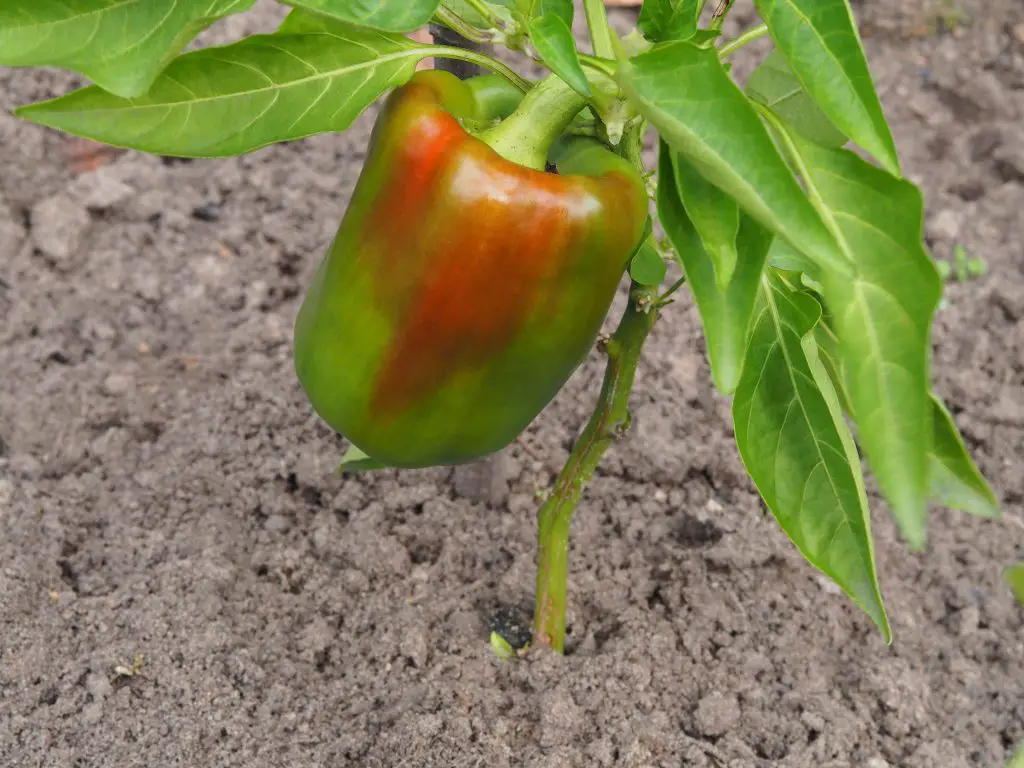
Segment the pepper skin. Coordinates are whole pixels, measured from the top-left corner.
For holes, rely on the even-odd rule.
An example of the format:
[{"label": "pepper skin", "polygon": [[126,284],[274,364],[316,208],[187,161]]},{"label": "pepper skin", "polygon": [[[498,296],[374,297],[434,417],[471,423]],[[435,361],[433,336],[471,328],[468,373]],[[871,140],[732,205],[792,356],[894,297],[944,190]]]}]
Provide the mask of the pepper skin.
[{"label": "pepper skin", "polygon": [[533,170],[506,159],[466,129],[483,127],[492,117],[469,82],[440,71],[424,71],[390,94],[374,127],[363,171],[335,239],[312,281],[295,325],[295,364],[298,377],[315,410],[330,426],[375,460],[395,468],[463,464],[505,447],[549,403],[591,349],[628,262],[644,232],[649,209],[643,181],[627,162],[592,139],[560,140],[549,155],[559,173]]}]

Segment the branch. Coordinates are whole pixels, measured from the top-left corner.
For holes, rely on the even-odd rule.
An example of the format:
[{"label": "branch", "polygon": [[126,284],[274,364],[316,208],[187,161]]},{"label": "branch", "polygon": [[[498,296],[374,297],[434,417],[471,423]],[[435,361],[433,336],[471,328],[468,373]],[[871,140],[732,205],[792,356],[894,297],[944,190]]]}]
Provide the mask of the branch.
[{"label": "branch", "polygon": [[615,53],[615,47],[607,16],[604,0],[583,0],[585,14],[595,56],[603,58],[612,58]]},{"label": "branch", "polygon": [[768,28],[766,24],[762,24],[747,30],[737,37],[721,46],[718,51],[719,57],[724,59],[744,46],[768,34]]}]

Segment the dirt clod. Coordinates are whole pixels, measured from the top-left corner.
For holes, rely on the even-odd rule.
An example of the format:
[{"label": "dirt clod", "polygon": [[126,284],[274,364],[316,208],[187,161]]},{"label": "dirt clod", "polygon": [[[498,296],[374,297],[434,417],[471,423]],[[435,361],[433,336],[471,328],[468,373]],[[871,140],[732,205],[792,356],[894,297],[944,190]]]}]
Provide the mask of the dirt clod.
[{"label": "dirt clod", "polygon": [[723,694],[719,692],[713,692],[700,699],[694,716],[697,727],[700,733],[706,736],[713,737],[721,736],[734,728],[740,719],[741,713],[739,705],[735,697]]},{"label": "dirt clod", "polygon": [[39,250],[58,267],[69,270],[72,266],[71,261],[78,253],[91,223],[91,219],[85,207],[62,193],[43,199],[33,206],[31,213],[32,237]]}]

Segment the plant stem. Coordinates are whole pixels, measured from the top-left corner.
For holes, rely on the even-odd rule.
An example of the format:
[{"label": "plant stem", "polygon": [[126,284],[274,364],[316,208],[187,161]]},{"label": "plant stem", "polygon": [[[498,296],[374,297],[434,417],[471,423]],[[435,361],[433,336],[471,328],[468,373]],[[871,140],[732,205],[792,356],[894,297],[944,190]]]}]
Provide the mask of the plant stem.
[{"label": "plant stem", "polygon": [[597,57],[606,58],[613,58],[615,54],[614,45],[605,7],[604,0],[583,0],[585,14],[594,52]]},{"label": "plant stem", "polygon": [[659,308],[671,303],[671,297],[688,281],[685,275],[676,280],[664,293],[657,297],[654,305]]},{"label": "plant stem", "polygon": [[608,448],[626,433],[631,419],[628,404],[643,344],[657,320],[657,310],[650,305],[656,293],[635,283],[631,285],[629,302],[616,330],[605,346],[608,361],[597,406],[556,481],[550,496],[538,511],[538,551],[536,597],[532,647],[546,646],[559,653],[564,652],[569,536],[573,514],[587,484]]},{"label": "plant stem", "polygon": [[720,30],[724,23],[725,18],[734,5],[734,0],[721,0],[721,4],[717,8],[708,28],[714,30]]},{"label": "plant stem", "polygon": [[502,21],[483,0],[465,0],[466,5],[470,6],[474,10],[494,29],[501,29]]},{"label": "plant stem", "polygon": [[612,78],[615,73],[615,64],[610,60],[586,54],[580,53],[579,57],[582,64],[598,71]]},{"label": "plant stem", "polygon": [[746,45],[768,34],[768,28],[766,24],[762,24],[747,30],[740,35],[724,44],[718,50],[719,58],[725,58]]},{"label": "plant stem", "polygon": [[633,166],[640,175],[645,175],[647,170],[644,164],[643,154],[643,143],[648,124],[646,118],[640,117],[626,127],[624,139],[621,145],[621,153]]},{"label": "plant stem", "polygon": [[527,92],[531,90],[532,84],[502,62],[486,54],[476,51],[450,46],[431,46],[429,50],[433,56],[438,57],[454,59],[471,63],[505,76],[509,80],[521,90]]},{"label": "plant stem", "polygon": [[476,28],[454,13],[441,5],[435,12],[433,17],[434,21],[447,27],[469,41],[480,44],[494,43],[494,37],[492,33]]}]

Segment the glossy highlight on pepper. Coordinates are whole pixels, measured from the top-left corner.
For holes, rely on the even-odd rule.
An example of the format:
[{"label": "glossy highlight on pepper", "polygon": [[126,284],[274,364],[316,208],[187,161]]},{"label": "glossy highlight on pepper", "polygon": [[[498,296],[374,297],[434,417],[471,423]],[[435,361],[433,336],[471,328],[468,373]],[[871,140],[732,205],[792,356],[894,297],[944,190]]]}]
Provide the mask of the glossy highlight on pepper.
[{"label": "glossy highlight on pepper", "polygon": [[648,213],[644,184],[627,162],[591,139],[560,140],[550,154],[558,173],[528,168],[502,156],[469,130],[482,130],[515,105],[506,92],[497,107],[476,84],[439,71],[425,71],[391,93],[374,128],[364,168],[335,239],[311,283],[296,323],[295,366],[300,381],[318,415],[368,455],[392,467],[417,467],[464,463],[500,449],[513,440],[555,395],[590,350],[628,262],[642,236]]}]

